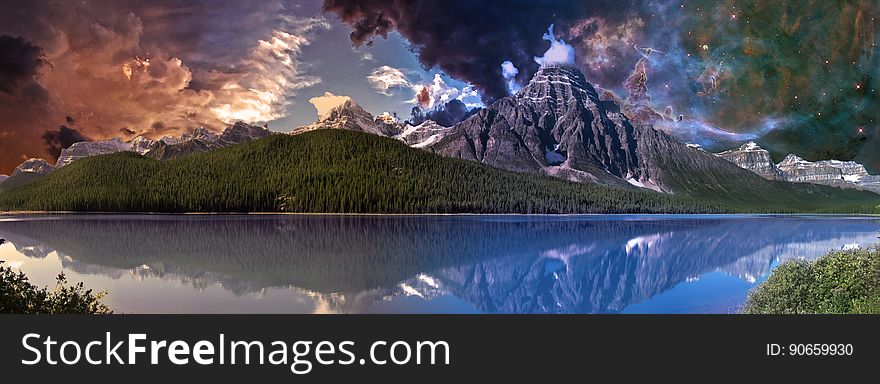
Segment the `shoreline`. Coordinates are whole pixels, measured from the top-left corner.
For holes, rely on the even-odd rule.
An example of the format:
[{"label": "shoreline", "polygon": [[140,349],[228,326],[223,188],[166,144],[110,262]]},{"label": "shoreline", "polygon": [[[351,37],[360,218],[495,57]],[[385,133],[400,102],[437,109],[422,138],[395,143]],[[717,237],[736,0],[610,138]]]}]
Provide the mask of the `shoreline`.
[{"label": "shoreline", "polygon": [[642,216],[651,217],[674,216],[716,216],[731,217],[735,216],[772,217],[788,216],[807,217],[811,216],[880,218],[880,214],[858,213],[592,213],[540,214],[518,213],[347,213],[329,212],[325,213],[303,212],[93,212],[71,211],[0,211],[0,217],[7,216],[97,216],[101,215],[112,216],[250,216],[346,216],[355,217],[362,216],[369,217],[373,216],[380,217],[435,216],[439,217],[448,216],[522,216],[535,217],[589,217],[612,216]]}]

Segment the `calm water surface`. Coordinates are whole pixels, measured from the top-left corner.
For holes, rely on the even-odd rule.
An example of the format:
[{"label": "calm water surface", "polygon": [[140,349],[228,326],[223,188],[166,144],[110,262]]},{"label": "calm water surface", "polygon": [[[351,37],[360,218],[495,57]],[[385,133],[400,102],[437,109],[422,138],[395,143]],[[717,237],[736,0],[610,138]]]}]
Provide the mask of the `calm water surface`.
[{"label": "calm water surface", "polygon": [[39,285],[52,285],[57,274],[63,271],[71,282],[83,281],[90,288],[110,291],[106,301],[117,312],[140,313],[731,313],[741,306],[749,290],[764,279],[779,262],[795,258],[812,259],[831,250],[863,246],[877,242],[880,219],[868,217],[814,216],[654,216],[632,215],[585,216],[280,216],[9,215],[0,217],[1,260],[25,272]]}]

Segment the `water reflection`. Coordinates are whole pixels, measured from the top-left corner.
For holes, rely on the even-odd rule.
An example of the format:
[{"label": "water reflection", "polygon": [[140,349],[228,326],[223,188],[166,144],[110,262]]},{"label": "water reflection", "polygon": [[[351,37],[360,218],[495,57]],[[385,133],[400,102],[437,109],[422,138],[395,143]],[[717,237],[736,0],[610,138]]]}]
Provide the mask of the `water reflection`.
[{"label": "water reflection", "polygon": [[[866,218],[710,216],[701,217],[597,216],[533,217],[513,216],[18,216],[0,218],[0,237],[5,238],[28,274],[28,260],[57,259],[63,268],[97,289],[109,288],[121,307],[131,312],[226,312],[249,311],[332,312],[431,312],[435,311],[509,313],[616,313],[720,272],[741,282],[734,292],[718,292],[717,297],[744,297],[747,288],[768,274],[777,261],[794,257],[815,257],[830,250],[873,243],[880,223]],[[708,302],[716,299],[684,294],[677,302],[692,300],[699,311],[724,311]],[[179,288],[171,294],[169,285],[188,287],[185,296]]]}]

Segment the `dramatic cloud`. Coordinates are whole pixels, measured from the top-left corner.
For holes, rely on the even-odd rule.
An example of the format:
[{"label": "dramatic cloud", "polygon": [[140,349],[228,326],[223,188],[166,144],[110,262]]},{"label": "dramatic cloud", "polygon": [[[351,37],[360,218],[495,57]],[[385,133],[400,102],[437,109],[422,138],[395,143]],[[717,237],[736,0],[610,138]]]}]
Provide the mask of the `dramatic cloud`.
[{"label": "dramatic cloud", "polygon": [[78,142],[91,141],[75,128],[76,123],[73,118],[67,117],[67,124],[60,126],[58,130],[51,131],[47,131],[43,134],[42,138],[45,144],[47,152],[55,158],[59,157],[62,150]]},{"label": "dramatic cloud", "polygon": [[569,29],[569,43],[574,46],[576,61],[590,81],[600,81],[605,87],[615,87],[622,83],[632,68],[632,64],[640,57],[636,47],[643,41],[644,20],[636,14],[632,16],[618,24],[596,16],[577,21]]},{"label": "dramatic cloud", "polygon": [[[0,79],[4,101],[0,109],[0,135],[19,144],[0,155],[0,172],[11,169],[25,156],[46,157],[49,161],[57,150],[56,129],[66,116],[76,117],[81,134],[97,140],[122,135],[129,138],[139,135],[154,137],[185,132],[201,125],[215,131],[236,120],[263,122],[284,117],[297,91],[318,83],[320,79],[307,73],[299,59],[303,47],[310,43],[315,32],[330,27],[323,18],[293,16],[292,12],[300,4],[286,1],[239,2],[235,1],[209,2],[193,0],[55,2],[50,0],[0,3],[0,33],[3,37],[0,52],[21,62],[4,65]],[[53,142],[46,151],[42,150],[44,140]]]},{"label": "dramatic cloud", "polygon": [[504,61],[501,65],[502,74],[503,78],[507,81],[508,85],[508,91],[512,94],[519,90],[520,86],[516,82],[516,77],[519,73],[519,71],[513,63],[509,61]]},{"label": "dramatic cloud", "polygon": [[298,58],[303,46],[310,44],[309,34],[318,29],[330,28],[324,19],[291,20],[285,26],[290,32],[275,30],[270,38],[260,41],[250,54],[236,65],[235,71],[225,73],[214,71],[208,77],[208,82],[221,85],[215,92],[218,106],[211,109],[222,121],[228,124],[238,120],[265,122],[285,117],[291,98],[297,90],[315,85],[321,81],[318,77],[307,75],[301,72]]},{"label": "dramatic cloud", "polygon": [[371,72],[367,79],[373,88],[382,95],[390,96],[395,89],[413,89],[413,84],[410,80],[412,74],[403,70],[389,66],[384,65]]},{"label": "dramatic cloud", "polygon": [[550,48],[542,56],[534,58],[535,62],[543,67],[544,66],[557,65],[575,65],[575,59],[574,48],[566,43],[563,39],[558,39],[554,33],[554,26],[552,23],[548,29],[547,33],[543,34],[543,40],[551,42]]},{"label": "dramatic cloud", "polygon": [[499,64],[508,60],[520,70],[519,79],[522,84],[537,71],[538,66],[532,58],[547,50],[546,42],[538,39],[553,22],[564,31],[574,21],[582,19],[591,12],[601,11],[609,15],[621,14],[631,4],[621,1],[591,0],[583,1],[549,0],[537,4],[531,0],[498,1],[494,0],[451,0],[445,1],[421,0],[324,0],[324,9],[335,14],[352,28],[351,39],[355,45],[369,44],[377,36],[387,37],[390,32],[397,31],[410,42],[420,61],[427,68],[438,67],[450,76],[474,85],[487,102],[508,95],[508,82],[498,69]]},{"label": "dramatic cloud", "polygon": [[36,79],[38,68],[46,63],[43,50],[20,37],[4,36],[0,36],[0,91],[12,95],[16,90],[33,83]]},{"label": "dramatic cloud", "polygon": [[0,173],[8,174],[21,160],[45,155],[42,130],[51,125],[50,106],[50,95],[37,80],[40,71],[48,66],[43,49],[20,37],[0,36]]},{"label": "dramatic cloud", "polygon": [[319,118],[323,118],[330,114],[332,109],[343,104],[352,99],[348,96],[340,96],[326,91],[325,94],[321,96],[309,99],[309,102],[314,106],[317,111]]},{"label": "dramatic cloud", "polygon": [[419,107],[414,107],[411,112],[410,124],[418,125],[427,120],[432,120],[442,126],[451,126],[466,119],[475,113],[479,112],[480,108],[469,108],[463,101],[454,99],[441,105],[435,106],[433,109],[425,110]]},{"label": "dramatic cloud", "polygon": [[483,107],[478,92],[471,86],[466,86],[459,88],[448,84],[440,74],[436,74],[430,84],[424,84],[412,79],[416,75],[407,71],[385,65],[375,69],[367,78],[368,82],[381,94],[388,96],[392,95],[395,89],[407,90],[413,93],[413,97],[409,102],[417,105],[421,110],[442,109],[451,101],[456,100],[468,108]]}]

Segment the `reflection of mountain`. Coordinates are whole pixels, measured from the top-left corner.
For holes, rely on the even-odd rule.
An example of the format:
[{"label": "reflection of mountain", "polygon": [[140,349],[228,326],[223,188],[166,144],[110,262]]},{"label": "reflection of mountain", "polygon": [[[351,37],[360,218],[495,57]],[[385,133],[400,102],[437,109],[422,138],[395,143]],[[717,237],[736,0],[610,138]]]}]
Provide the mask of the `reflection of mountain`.
[{"label": "reflection of mountain", "polygon": [[617,312],[630,304],[648,299],[698,275],[717,270],[750,280],[766,273],[776,258],[812,257],[851,243],[866,243],[875,240],[877,221],[822,218],[780,219],[755,217],[624,220],[620,217],[401,216],[389,217],[365,216],[214,216],[174,217],[71,216],[20,221],[0,221],[0,234],[18,248],[39,246],[60,252],[66,266],[76,270],[119,277],[126,273],[178,279],[198,287],[217,283],[237,293],[256,292],[268,287],[296,287],[308,291],[323,308],[336,311],[361,311],[375,301],[399,295],[434,297],[450,293],[486,312],[519,313],[578,313]]}]

